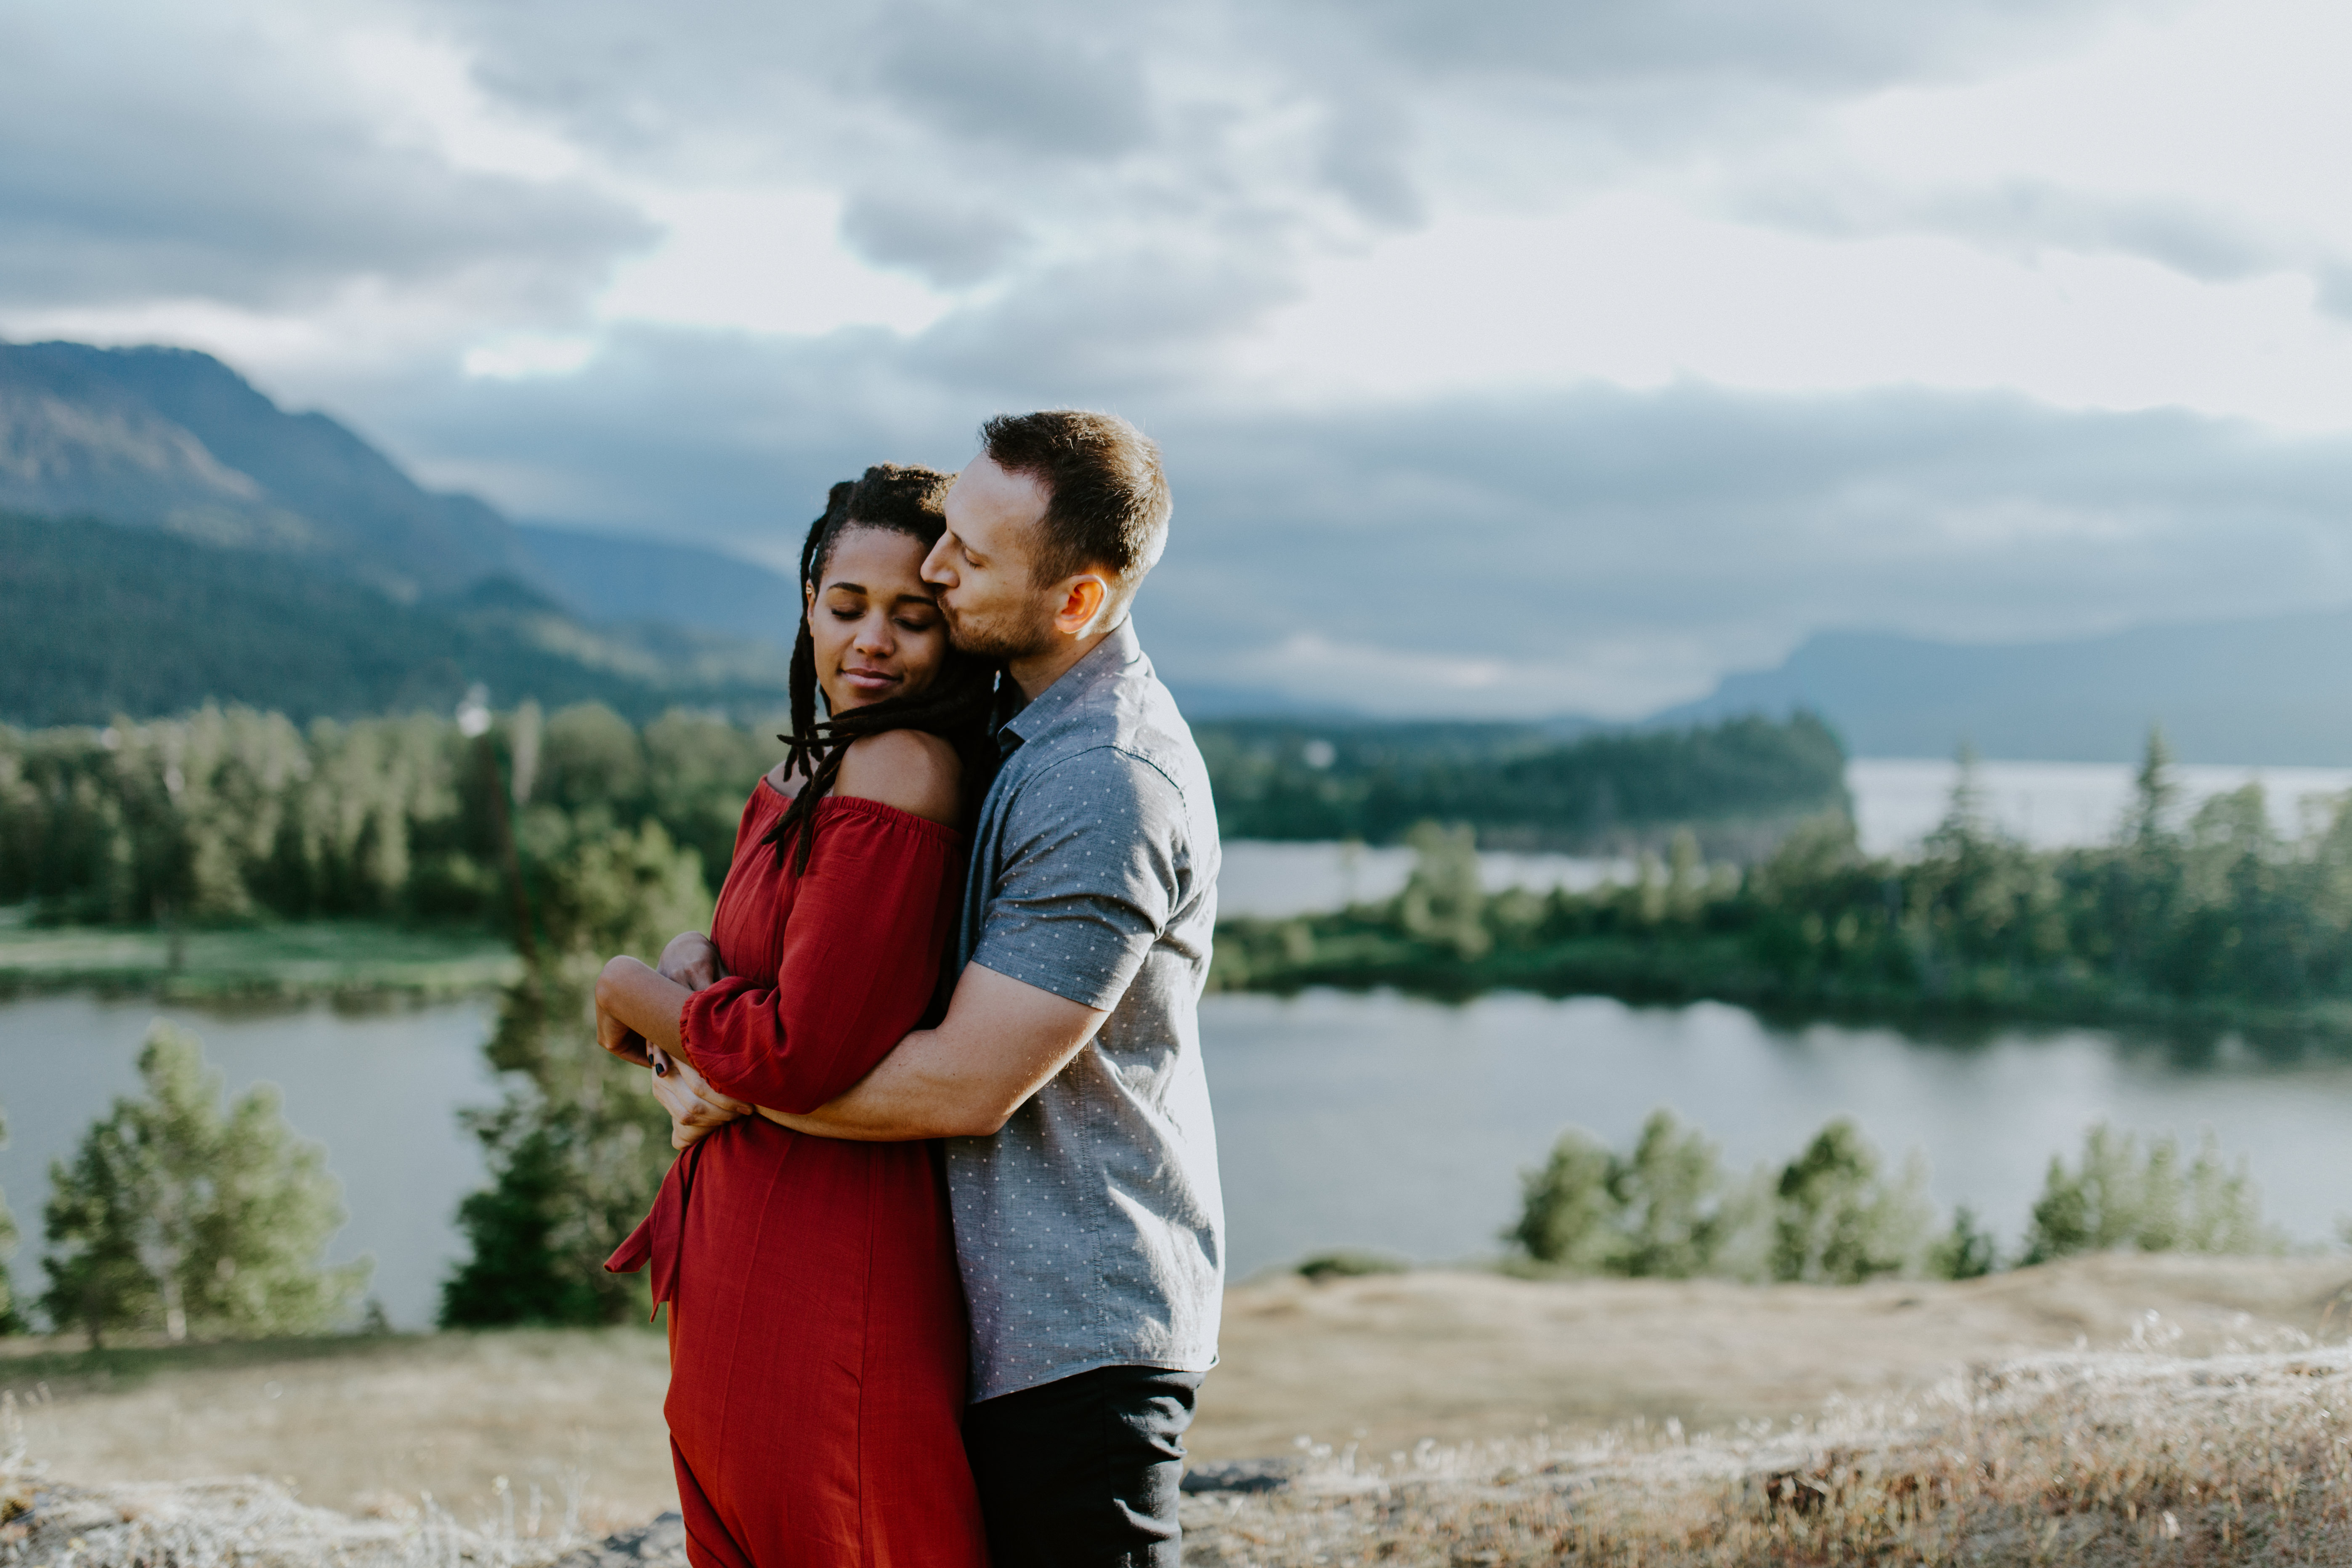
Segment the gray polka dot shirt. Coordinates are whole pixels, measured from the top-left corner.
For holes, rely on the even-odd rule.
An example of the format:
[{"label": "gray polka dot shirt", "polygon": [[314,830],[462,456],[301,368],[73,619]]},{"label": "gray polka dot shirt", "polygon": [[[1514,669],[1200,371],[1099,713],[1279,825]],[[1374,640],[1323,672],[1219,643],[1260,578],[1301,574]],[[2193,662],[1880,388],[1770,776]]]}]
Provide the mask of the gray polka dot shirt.
[{"label": "gray polka dot shirt", "polygon": [[981,809],[957,946],[958,957],[1110,1014],[1096,1038],[992,1138],[950,1140],[946,1150],[960,1265],[971,1312],[973,1400],[986,1399],[1111,1364],[1203,1371],[1214,1362],[1223,1275],[1223,1206],[1197,1014],[1210,958],[1221,850],[1206,770],[1187,726],[1129,626],[1120,627],[1003,727],[1006,758]]}]

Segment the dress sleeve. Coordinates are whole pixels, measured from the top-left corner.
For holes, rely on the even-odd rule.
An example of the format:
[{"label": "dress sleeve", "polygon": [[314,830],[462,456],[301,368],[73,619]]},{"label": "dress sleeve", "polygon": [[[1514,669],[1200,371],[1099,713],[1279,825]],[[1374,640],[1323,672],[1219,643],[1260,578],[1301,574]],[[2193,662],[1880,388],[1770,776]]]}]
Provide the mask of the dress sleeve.
[{"label": "dress sleeve", "polygon": [[807,870],[801,875],[783,933],[776,973],[730,977],[691,995],[681,1010],[680,1033],[688,1058],[715,1088],[734,1098],[784,1112],[807,1113],[843,1094],[874,1068],[920,1019],[929,1003],[954,913],[962,855],[960,833],[877,802],[841,796],[823,803]]}]

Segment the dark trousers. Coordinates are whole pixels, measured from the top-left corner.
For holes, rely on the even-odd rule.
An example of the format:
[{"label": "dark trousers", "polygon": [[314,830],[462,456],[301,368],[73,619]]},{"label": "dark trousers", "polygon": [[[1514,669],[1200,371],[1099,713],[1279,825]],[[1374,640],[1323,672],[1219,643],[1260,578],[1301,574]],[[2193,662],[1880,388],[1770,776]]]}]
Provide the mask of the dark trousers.
[{"label": "dark trousers", "polygon": [[1097,1370],[975,1404],[965,1412],[964,1436],[996,1568],[1179,1568],[1181,1552],[1177,1507],[1184,1451],[1181,1437],[1191,1422],[1202,1374],[1129,1365]]}]

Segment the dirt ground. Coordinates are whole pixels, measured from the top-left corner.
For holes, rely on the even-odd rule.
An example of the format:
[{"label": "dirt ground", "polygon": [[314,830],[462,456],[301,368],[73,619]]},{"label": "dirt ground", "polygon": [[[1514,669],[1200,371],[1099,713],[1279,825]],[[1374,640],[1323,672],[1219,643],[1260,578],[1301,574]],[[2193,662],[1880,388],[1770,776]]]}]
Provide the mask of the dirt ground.
[{"label": "dirt ground", "polygon": [[[1228,1294],[1223,1363],[1208,1379],[1190,1447],[1203,1459],[1289,1453],[1299,1436],[1382,1456],[1427,1437],[1450,1442],[1674,1416],[1692,1431],[1812,1412],[1832,1394],[1892,1392],[2023,1352],[2118,1345],[2156,1311],[2156,1336],[2179,1354],[2274,1342],[2284,1330],[2340,1339],[2352,1330],[2352,1258],[2268,1261],[2157,1257],[2088,1259],[1962,1283],[1892,1283],[1852,1289],[1624,1281],[1528,1282],[1486,1274],[1430,1272],[1314,1283],[1286,1278],[1238,1286]],[[30,1450],[58,1477],[89,1483],[256,1473],[286,1478],[306,1501],[362,1513],[427,1492],[467,1522],[492,1517],[497,1477],[508,1477],[516,1510],[560,1510],[572,1493],[591,1529],[637,1522],[675,1501],[659,1407],[666,1382],[664,1342],[656,1331],[531,1331],[350,1342],[341,1352],[43,1383],[22,1354],[0,1357],[0,1386],[14,1394]]]}]

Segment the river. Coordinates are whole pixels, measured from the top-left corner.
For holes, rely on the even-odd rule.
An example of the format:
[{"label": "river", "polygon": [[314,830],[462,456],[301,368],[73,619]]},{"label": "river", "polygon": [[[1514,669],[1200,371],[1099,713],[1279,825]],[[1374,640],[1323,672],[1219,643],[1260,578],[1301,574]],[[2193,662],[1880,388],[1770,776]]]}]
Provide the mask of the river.
[{"label": "river", "polygon": [[[1622,1147],[1654,1107],[1669,1106],[1717,1138],[1735,1168],[1784,1159],[1832,1114],[1851,1113],[1892,1158],[1922,1152],[1940,1203],[1966,1202],[2013,1240],[2052,1153],[2074,1151],[2091,1121],[2191,1139],[2210,1125],[2231,1153],[2248,1153],[2272,1214],[2303,1241],[2326,1241],[2352,1205],[2352,1063],[2321,1058],[2268,1062],[2232,1047],[2190,1060],[2162,1043],[2103,1031],[2005,1029],[1963,1044],[1832,1025],[1778,1030],[1733,1007],[1632,1008],[1607,999],[1493,996],[1459,1007],[1378,994],[1216,997],[1203,1005],[1202,1034],[1219,1121],[1234,1270],[1238,1276],[1346,1245],[1433,1262],[1491,1254],[1515,1207],[1518,1170],[1538,1160],[1562,1126],[1578,1124]],[[13,1264],[19,1290],[33,1293],[45,1173],[114,1096],[134,1088],[137,1047],[159,1015],[197,1031],[233,1092],[260,1079],[279,1084],[293,1125],[327,1143],[352,1215],[331,1255],[376,1257],[374,1292],[395,1325],[425,1327],[460,1247],[451,1221],[457,1202],[481,1181],[480,1155],[456,1114],[498,1095],[478,1054],[491,1009],[486,1001],[349,1015],[321,1005],[278,1013],[212,1016],[145,1003],[58,995],[0,1003],[0,1094],[15,1141],[0,1152],[0,1184],[28,1241]],[[1410,851],[1323,845],[1233,844],[1221,891],[1224,912],[1276,916],[1394,894],[1410,872]],[[2132,769],[2109,765],[1990,762],[1979,773],[1990,816],[2041,846],[2093,842],[2109,834],[2130,795]],[[1875,852],[1902,853],[1940,817],[1957,773],[1950,763],[1864,760],[1848,773],[1864,842]],[[2180,771],[2191,799],[2260,778],[2282,830],[2294,830],[2306,798],[2352,788],[2352,771],[2200,767]],[[1489,885],[1588,886],[1629,873],[1624,864],[1555,856],[1484,856]]]},{"label": "river", "polygon": [[[1966,1201],[2013,1239],[2052,1152],[2074,1150],[2094,1119],[2146,1132],[2214,1128],[2230,1152],[2249,1154],[2272,1214],[2302,1240],[2325,1241],[2352,1204],[2352,1064],[2318,1058],[2270,1062],[2231,1047],[2192,1060],[2158,1044],[2093,1030],[2002,1030],[1966,1044],[1917,1039],[1894,1030],[1819,1026],[1785,1031],[1727,1005],[1635,1008],[1605,999],[1496,995],[1460,1007],[1379,994],[1312,993],[1297,997],[1215,996],[1203,1005],[1202,1034],[1217,1116],[1235,1276],[1340,1246],[1368,1247],[1433,1263],[1491,1255],[1515,1208],[1517,1171],[1538,1160],[1561,1127],[1579,1124],[1622,1147],[1654,1107],[1668,1105],[1717,1137],[1734,1168],[1786,1158],[1830,1115],[1850,1113],[1891,1157],[1924,1152],[1939,1202]],[[269,1015],[209,1016],[178,1008],[63,995],[0,1004],[0,1085],[15,1141],[0,1156],[0,1184],[29,1239],[37,1236],[47,1168],[133,1079],[138,1042],[158,1015],[197,1031],[233,1091],[263,1078],[281,1085],[290,1121],[327,1144],[352,1216],[331,1254],[375,1256],[374,1293],[397,1326],[426,1326],[459,1245],[450,1219],[458,1198],[480,1181],[479,1157],[455,1114],[497,1094],[478,1054],[489,1013],[482,1002],[350,1016],[319,1006]],[[28,1245],[13,1270],[28,1295],[39,1280]]]}]

